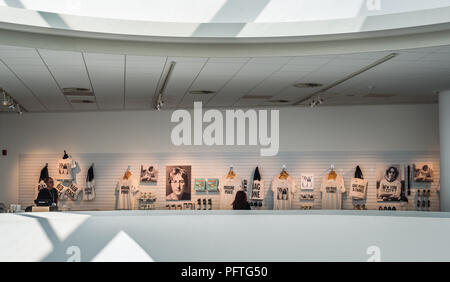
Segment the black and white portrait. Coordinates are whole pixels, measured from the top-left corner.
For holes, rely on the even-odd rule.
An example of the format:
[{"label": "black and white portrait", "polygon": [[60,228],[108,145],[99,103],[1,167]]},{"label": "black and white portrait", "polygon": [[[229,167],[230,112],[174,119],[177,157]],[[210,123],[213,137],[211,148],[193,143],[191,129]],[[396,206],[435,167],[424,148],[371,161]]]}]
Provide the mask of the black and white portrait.
[{"label": "black and white portrait", "polygon": [[289,200],[289,195],[288,190],[290,190],[286,187],[278,187],[277,190],[277,200]]},{"label": "black and white portrait", "polygon": [[147,184],[157,183],[158,177],[158,171],[156,166],[152,165],[141,165],[140,180],[140,182],[144,184],[149,183]]},{"label": "black and white portrait", "polygon": [[433,168],[431,163],[415,163],[414,166],[414,181],[417,182],[433,182]]},{"label": "black and white portrait", "polygon": [[404,193],[405,188],[404,171],[404,165],[377,165],[377,197],[378,201],[399,201]]},{"label": "black and white portrait", "polygon": [[191,201],[191,166],[166,166],[166,201],[180,201],[184,200]]}]

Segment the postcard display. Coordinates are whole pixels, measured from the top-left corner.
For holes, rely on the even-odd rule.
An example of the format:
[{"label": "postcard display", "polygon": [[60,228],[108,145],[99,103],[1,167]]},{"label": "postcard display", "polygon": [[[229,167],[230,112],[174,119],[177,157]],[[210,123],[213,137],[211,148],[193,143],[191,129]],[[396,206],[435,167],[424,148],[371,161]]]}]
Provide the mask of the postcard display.
[{"label": "postcard display", "polygon": [[[440,177],[439,154],[426,152],[408,153],[377,152],[371,153],[350,152],[316,153],[281,153],[267,161],[263,160],[255,153],[185,153],[181,156],[160,153],[150,154],[93,154],[73,153],[65,158],[58,154],[21,154],[19,162],[19,203],[23,206],[32,205],[38,188],[46,187],[41,178],[41,173],[46,167],[49,176],[55,179],[55,186],[62,185],[59,209],[64,210],[115,210],[119,209],[198,210],[208,210],[231,209],[236,194],[240,189],[245,191],[252,210],[310,210],[317,209],[373,210],[394,211],[398,210],[421,211],[439,211],[439,181]],[[94,192],[86,195],[85,190]],[[92,176],[95,169],[95,182]]]}]

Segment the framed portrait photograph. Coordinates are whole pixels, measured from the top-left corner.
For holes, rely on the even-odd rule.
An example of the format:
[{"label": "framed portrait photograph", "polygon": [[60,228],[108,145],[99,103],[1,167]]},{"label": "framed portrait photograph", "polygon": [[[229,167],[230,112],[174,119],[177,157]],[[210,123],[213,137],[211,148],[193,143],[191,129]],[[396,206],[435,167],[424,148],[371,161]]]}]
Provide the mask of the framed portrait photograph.
[{"label": "framed portrait photograph", "polygon": [[301,190],[312,190],[313,188],[314,175],[311,173],[302,173],[300,177],[301,179]]},{"label": "framed portrait photograph", "polygon": [[414,181],[417,182],[433,182],[433,167],[431,163],[415,163],[414,166]]},{"label": "framed portrait photograph", "polygon": [[140,178],[140,183],[145,184],[156,184],[158,179],[158,170],[157,166],[153,165],[141,165]]},{"label": "framed portrait photograph", "polygon": [[191,201],[191,166],[180,165],[178,166],[166,166],[166,201]]},{"label": "framed portrait photograph", "polygon": [[377,201],[400,201],[405,191],[405,169],[404,165],[393,164],[391,165],[377,165],[376,170],[377,180],[376,184],[377,190]]}]

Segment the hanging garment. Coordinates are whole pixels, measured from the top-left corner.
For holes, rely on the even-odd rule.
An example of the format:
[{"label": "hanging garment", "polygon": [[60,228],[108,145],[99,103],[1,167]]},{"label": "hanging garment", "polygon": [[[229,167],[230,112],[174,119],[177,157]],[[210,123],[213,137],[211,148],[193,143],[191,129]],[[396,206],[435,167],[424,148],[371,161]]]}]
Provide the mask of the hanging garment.
[{"label": "hanging garment", "polygon": [[235,176],[232,178],[223,177],[219,182],[220,202],[220,209],[227,210],[231,210],[232,208],[232,204],[235,198],[237,191],[242,190],[242,181],[240,177],[239,176]]},{"label": "hanging garment", "polygon": [[292,200],[296,191],[296,184],[294,178],[290,176],[280,178],[279,176],[275,176],[272,181],[273,201],[274,201],[273,206],[273,210],[287,210],[291,209],[292,205]]},{"label": "hanging garment", "polygon": [[346,192],[345,188],[343,176],[336,174],[336,178],[329,178],[329,175],[323,176],[321,184],[322,200],[321,198],[322,205],[322,209],[331,210],[337,210],[342,208],[342,194]]},{"label": "hanging garment", "polygon": [[38,183],[36,186],[35,192],[34,199],[36,199],[41,189],[46,189],[47,187],[45,180],[47,180],[49,176],[48,170],[48,166],[46,165],[41,169],[40,176],[38,182]]},{"label": "hanging garment", "polygon": [[58,159],[57,164],[56,176],[55,179],[60,180],[73,180],[73,176],[72,171],[75,167],[76,169],[76,164],[74,160],[70,157],[66,158],[67,159],[62,158]]},{"label": "hanging garment", "polygon": [[261,179],[261,176],[259,172],[259,168],[257,166],[255,169],[252,186],[250,198],[252,200],[264,200],[265,196],[265,192],[264,183]]},{"label": "hanging garment", "polygon": [[89,201],[94,200],[96,195],[95,192],[95,183],[93,166],[92,164],[88,170],[88,171],[86,179],[86,184],[83,190],[83,200]]},{"label": "hanging garment", "polygon": [[138,182],[134,179],[135,178],[130,176],[127,180],[127,178],[121,178],[118,182],[116,190],[118,199],[117,200],[117,209],[125,210],[129,210],[134,209],[134,197],[135,195],[139,190],[137,183]]},{"label": "hanging garment", "polygon": [[367,186],[367,182],[363,177],[362,171],[361,170],[359,166],[357,166],[355,171],[354,178],[351,179],[350,188],[350,192],[349,194],[352,199],[365,199],[366,195]]}]

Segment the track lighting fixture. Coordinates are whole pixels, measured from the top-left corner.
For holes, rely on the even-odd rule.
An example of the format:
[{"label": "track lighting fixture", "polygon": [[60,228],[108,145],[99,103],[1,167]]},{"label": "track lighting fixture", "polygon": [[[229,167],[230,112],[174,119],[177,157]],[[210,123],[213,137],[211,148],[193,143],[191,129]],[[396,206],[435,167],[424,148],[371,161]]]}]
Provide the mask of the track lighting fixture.
[{"label": "track lighting fixture", "polygon": [[164,104],[164,101],[162,100],[162,96],[161,94],[159,95],[158,96],[156,103],[156,108],[159,112],[160,111]]},{"label": "track lighting fixture", "polygon": [[22,107],[2,88],[0,88],[1,97],[1,106],[7,108],[12,111],[18,111],[16,112],[20,115],[22,115],[23,111]]},{"label": "track lighting fixture", "polygon": [[12,104],[13,104],[12,98],[8,95],[4,89],[1,89],[2,95],[2,100],[1,102],[2,106],[7,107],[11,105]]},{"label": "track lighting fixture", "polygon": [[323,103],[324,101],[320,96],[316,96],[315,98],[314,96],[309,104],[311,108],[313,108]]},{"label": "track lighting fixture", "polygon": [[20,105],[18,103],[16,106],[17,113],[20,115],[24,114],[23,113],[23,112]]},{"label": "track lighting fixture", "polygon": [[339,80],[334,82],[329,85],[307,96],[292,104],[293,105],[299,105],[311,99],[312,98],[313,100],[315,96],[321,93],[324,93],[329,90],[355,77],[369,70],[394,58],[399,54],[396,53],[392,53],[384,57],[365,67]]},{"label": "track lighting fixture", "polygon": [[163,95],[172,73],[176,64],[176,62],[172,61],[170,64],[170,65],[166,74],[162,80],[161,86],[158,92],[158,95],[154,105],[156,110],[160,111],[164,103],[163,100]]}]

